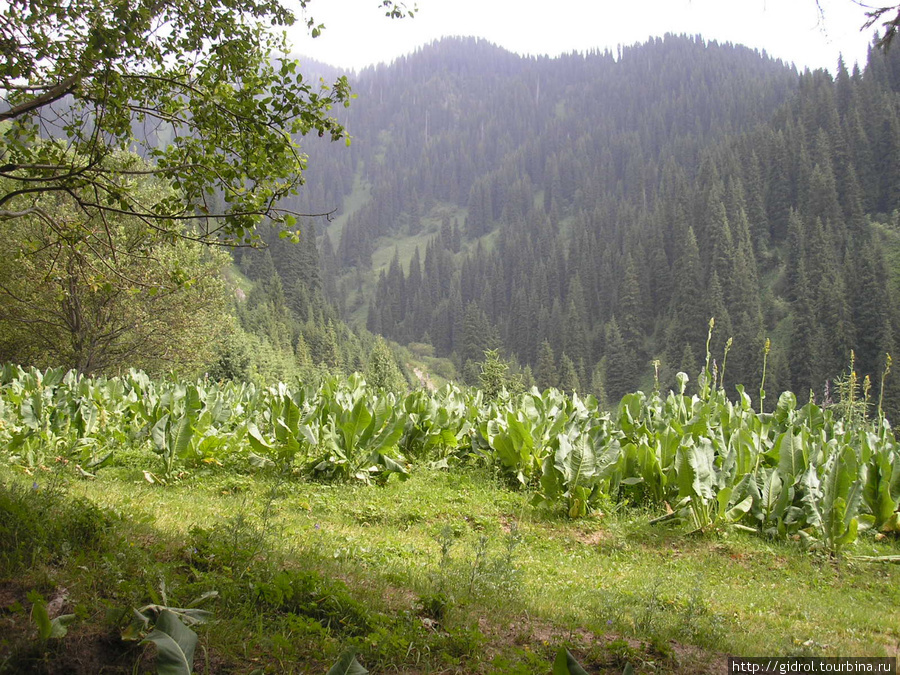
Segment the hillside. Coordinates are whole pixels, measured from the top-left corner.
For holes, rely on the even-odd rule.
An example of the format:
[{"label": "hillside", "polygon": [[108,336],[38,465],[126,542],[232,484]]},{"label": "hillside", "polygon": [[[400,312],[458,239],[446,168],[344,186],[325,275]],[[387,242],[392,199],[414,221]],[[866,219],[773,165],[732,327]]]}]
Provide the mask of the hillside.
[{"label": "hillside", "polygon": [[900,189],[900,54],[874,51],[864,69],[802,72],[744,47],[672,36],[612,52],[550,58],[522,58],[478,39],[453,39],[434,43],[395,63],[359,73],[353,85],[358,97],[347,118],[353,137],[351,149],[311,146],[308,188],[295,207],[312,213],[341,208],[320,245],[325,289],[347,318],[399,342],[431,342],[439,355],[452,355],[460,368],[480,360],[484,349],[497,346],[541,385],[590,390],[614,400],[653,377],[653,360],[666,384],[680,368],[696,374],[705,357],[708,318],[716,316],[712,355],[721,364],[726,340],[733,336],[726,382],[759,382],[765,337],[773,339],[768,361],[771,386],[824,395],[825,384],[847,368],[854,348],[857,369],[877,381],[884,351],[891,351],[899,319],[891,314],[893,286],[880,242],[894,236]]}]

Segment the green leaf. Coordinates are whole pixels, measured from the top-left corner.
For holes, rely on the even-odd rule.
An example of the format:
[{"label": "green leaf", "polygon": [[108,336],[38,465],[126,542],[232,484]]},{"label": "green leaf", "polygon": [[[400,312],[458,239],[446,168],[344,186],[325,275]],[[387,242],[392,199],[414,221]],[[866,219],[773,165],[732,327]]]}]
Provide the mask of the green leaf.
[{"label": "green leaf", "polygon": [[873,456],[866,466],[863,493],[863,500],[874,517],[874,527],[879,528],[890,518],[896,509],[896,503],[891,494],[890,486],[893,475],[893,466],[886,454]]},{"label": "green leaf", "polygon": [[264,469],[274,467],[275,463],[270,459],[251,452],[248,456],[248,460],[251,466],[255,468]]},{"label": "green leaf", "polygon": [[272,448],[262,437],[259,430],[255,424],[251,423],[247,425],[248,439],[251,446],[255,452],[264,455],[271,452]]},{"label": "green leaf", "polygon": [[356,443],[358,438],[372,420],[372,415],[368,410],[364,399],[360,398],[356,403],[348,415],[344,415],[340,427],[340,431],[345,443],[344,448],[348,453],[352,453],[356,448]]},{"label": "green leaf", "polygon": [[352,648],[347,648],[341,655],[337,662],[330,668],[326,675],[367,675],[369,671],[360,665],[355,657],[355,650]]},{"label": "green leaf", "polygon": [[191,421],[188,415],[184,415],[179,420],[173,432],[173,445],[171,449],[172,454],[179,457],[184,457],[190,446],[190,442],[193,435],[193,429],[191,425]]},{"label": "green leaf", "polygon": [[151,432],[151,437],[157,452],[161,453],[165,451],[167,446],[166,435],[167,426],[169,421],[169,414],[165,414],[153,425]]},{"label": "green leaf", "polygon": [[765,520],[769,520],[774,513],[783,488],[783,483],[777,470],[771,469],[767,474],[763,474],[763,478],[760,491],[761,495],[761,506],[763,514]]},{"label": "green leaf", "polygon": [[776,443],[778,455],[778,468],[786,484],[794,484],[799,476],[806,470],[808,463],[808,449],[805,437],[802,432],[795,435],[793,428],[789,428],[786,432],[782,433]]},{"label": "green leaf", "polygon": [[140,644],[153,643],[157,646],[158,651],[157,662],[157,671],[159,675],[191,675],[195,647],[198,640],[196,633],[184,625],[173,612],[165,609],[160,612],[153,630]]},{"label": "green leaf", "polygon": [[747,496],[740,502],[726,512],[725,517],[727,522],[732,523],[737,523],[750,509],[753,503],[753,499],[751,496]]},{"label": "green leaf", "polygon": [[46,609],[46,604],[42,596],[33,601],[32,612],[32,618],[37,625],[40,640],[45,641],[51,637],[53,631],[50,619]]},{"label": "green leaf", "polygon": [[299,425],[301,418],[301,412],[299,408],[289,396],[285,394],[284,399],[284,406],[282,422],[286,428],[290,430],[295,437],[299,435]]},{"label": "green leaf", "polygon": [[76,614],[66,614],[55,617],[51,622],[51,629],[49,637],[52,639],[58,639],[63,637],[67,634],[68,626],[76,620]]},{"label": "green leaf", "polygon": [[690,497],[698,497],[704,502],[709,501],[713,496],[713,484],[715,476],[713,464],[714,458],[714,449],[709,439],[703,438],[696,446],[680,446],[677,450],[679,498]]},{"label": "green leaf", "polygon": [[304,424],[299,427],[299,432],[306,440],[312,447],[318,445],[318,439],[315,432],[313,430],[309,425]]},{"label": "green leaf", "polygon": [[553,666],[552,675],[589,675],[565,647],[560,647],[557,653]]}]

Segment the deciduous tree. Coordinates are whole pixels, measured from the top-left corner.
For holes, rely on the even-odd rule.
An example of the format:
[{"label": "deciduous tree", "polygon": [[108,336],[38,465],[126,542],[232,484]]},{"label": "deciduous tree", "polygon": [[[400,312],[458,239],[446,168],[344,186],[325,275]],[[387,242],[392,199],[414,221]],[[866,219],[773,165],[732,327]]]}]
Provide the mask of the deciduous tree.
[{"label": "deciduous tree", "polygon": [[[9,0],[0,11],[0,109],[0,174],[6,179],[0,195],[0,218],[38,217],[52,230],[53,216],[40,205],[41,195],[65,195],[89,216],[131,215],[150,230],[170,237],[191,237],[205,242],[254,240],[256,225],[267,217],[287,228],[293,227],[293,216],[279,208],[279,200],[296,192],[302,183],[306,160],[294,138],[311,133],[337,140],[346,138],[344,127],[331,113],[334,106],[350,104],[349,82],[341,76],[330,87],[304,79],[295,60],[288,59],[285,29],[298,22],[294,13],[278,0],[209,0],[205,2],[177,2],[173,0]],[[128,186],[135,175],[153,174],[173,189],[160,194],[134,194]],[[110,164],[110,158],[122,146],[135,148],[153,163],[139,169]],[[391,0],[379,0],[390,16],[404,16],[406,7]],[[314,37],[323,29],[310,18],[306,23]],[[180,226],[187,222],[200,223],[190,230]],[[309,0],[299,0],[299,7],[305,10]]]}]

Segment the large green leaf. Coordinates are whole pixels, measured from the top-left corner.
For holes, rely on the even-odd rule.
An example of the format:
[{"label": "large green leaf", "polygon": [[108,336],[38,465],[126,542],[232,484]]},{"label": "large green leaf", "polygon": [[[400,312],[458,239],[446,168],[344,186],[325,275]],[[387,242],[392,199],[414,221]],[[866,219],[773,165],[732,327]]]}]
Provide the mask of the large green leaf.
[{"label": "large green leaf", "polygon": [[552,675],[589,675],[565,647],[559,647],[553,666]]},{"label": "large green leaf", "polygon": [[367,675],[368,671],[358,663],[355,657],[355,650],[352,648],[347,648],[341,655],[337,662],[331,667],[326,675]]},{"label": "large green leaf", "polygon": [[725,511],[724,516],[727,523],[738,523],[751,509],[753,502],[753,498],[749,495],[729,509]]},{"label": "large green leaf", "polygon": [[262,455],[268,454],[272,449],[271,445],[263,438],[259,430],[255,424],[251,422],[247,426],[247,434],[249,442],[254,451]]},{"label": "large green leaf", "polygon": [[193,435],[193,429],[191,425],[191,420],[187,414],[180,418],[172,431],[172,445],[170,452],[174,455],[180,457],[184,457],[190,446],[191,439]]},{"label": "large green leaf", "polygon": [[385,452],[396,447],[404,431],[404,420],[398,415],[393,415],[381,429],[369,439],[363,449],[381,452]]},{"label": "large green leaf", "polygon": [[359,437],[372,420],[372,415],[368,410],[364,399],[360,398],[349,412],[343,415],[339,426],[339,430],[344,441],[344,448],[348,453],[352,453],[356,450],[357,441]]},{"label": "large green leaf", "polygon": [[288,394],[283,397],[284,402],[283,415],[281,421],[288,430],[296,437],[299,432],[298,430],[301,418],[301,412],[299,408]]},{"label": "large green leaf", "polygon": [[520,469],[520,458],[509,435],[502,431],[489,437],[489,441],[496,454],[497,457],[505,467],[514,471]]},{"label": "large green leaf", "polygon": [[32,618],[38,628],[39,637],[43,642],[50,638],[52,634],[52,625],[46,607],[46,602],[43,597],[34,598],[31,614]]},{"label": "large green leaf", "polygon": [[801,499],[804,513],[807,523],[817,530],[821,530],[823,518],[822,511],[822,493],[819,479],[815,466],[810,465],[800,480],[800,489],[802,493]]},{"label": "large green leaf", "polygon": [[178,618],[176,614],[164,608],[159,614],[152,632],[140,644],[153,642],[158,648],[157,665],[157,671],[159,675],[191,675],[195,648],[198,640],[196,633],[183,624]]},{"label": "large green leaf", "polygon": [[696,497],[705,502],[713,498],[713,485],[715,477],[714,468],[714,450],[711,442],[704,437],[695,446],[680,446],[677,453],[679,498],[689,497]]},{"label": "large green leaf", "polygon": [[888,521],[896,510],[896,503],[891,494],[890,486],[893,473],[893,467],[886,453],[882,453],[874,455],[865,467],[864,475],[863,498],[864,502],[874,518],[874,527],[879,528]]},{"label": "large green leaf", "polygon": [[797,402],[796,396],[791,391],[785,391],[780,395],[777,403],[775,412],[773,416],[775,420],[782,428],[786,428],[791,422],[795,414]]},{"label": "large green leaf", "polygon": [[785,485],[778,470],[773,468],[759,474],[760,482],[759,486],[760,496],[760,508],[763,521],[768,521],[780,517],[786,504],[783,504],[782,494],[788,490],[788,486]]},{"label": "large green leaf", "polygon": [[856,454],[851,446],[844,446],[841,451],[833,454],[827,461],[824,468],[825,476],[822,482],[822,502],[820,510],[822,514],[822,531],[827,545],[834,550],[855,540],[858,522],[856,517],[862,496],[862,484],[858,477],[859,473]]},{"label": "large green leaf", "polygon": [[157,452],[165,452],[167,447],[167,432],[169,421],[169,414],[165,414],[156,421],[151,430],[151,437]]},{"label": "large green leaf", "polygon": [[789,485],[794,484],[806,469],[808,465],[808,448],[805,437],[802,432],[795,434],[793,427],[781,434],[776,442],[775,447],[778,454],[778,469],[784,482]]},{"label": "large green leaf", "polygon": [[559,448],[556,453],[555,467],[563,474],[567,487],[570,491],[578,485],[590,482],[596,475],[596,457],[586,437],[582,435],[576,438],[573,444],[567,436],[560,436],[559,441]]},{"label": "large green leaf", "polygon": [[41,425],[43,412],[43,401],[41,391],[37,391],[23,402],[21,408],[21,415],[22,423],[33,429],[39,429]]}]

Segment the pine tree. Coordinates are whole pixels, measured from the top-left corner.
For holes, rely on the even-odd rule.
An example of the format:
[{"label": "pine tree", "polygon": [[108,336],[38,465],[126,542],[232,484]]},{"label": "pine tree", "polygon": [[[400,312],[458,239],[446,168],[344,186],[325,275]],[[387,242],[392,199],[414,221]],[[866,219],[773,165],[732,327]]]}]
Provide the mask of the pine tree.
[{"label": "pine tree", "polygon": [[607,324],[605,341],[606,345],[606,375],[605,380],[607,392],[611,401],[616,403],[628,392],[634,390],[638,385],[632,363],[615,317]]},{"label": "pine tree", "polygon": [[535,377],[538,388],[542,391],[553,387],[557,387],[559,383],[557,367],[553,350],[548,340],[544,340],[541,344],[539,351],[537,364],[535,370]]},{"label": "pine tree", "polygon": [[390,391],[401,392],[406,389],[407,383],[399,368],[392,352],[385,339],[378,335],[367,363],[364,375],[367,383],[374,387],[384,388]]},{"label": "pine tree", "polygon": [[755,150],[751,150],[746,162],[744,183],[747,214],[753,247],[757,255],[762,256],[769,250],[770,237],[768,217],[766,212],[762,176],[758,157]]},{"label": "pine tree", "polygon": [[788,223],[792,202],[792,187],[789,178],[789,165],[788,152],[784,136],[779,132],[773,140],[773,144],[767,184],[767,195],[766,204],[767,218],[770,225],[770,238],[776,243],[782,241],[787,233]]},{"label": "pine tree", "polygon": [[575,364],[569,356],[564,353],[561,358],[559,378],[559,388],[563,391],[569,394],[573,394],[580,390],[580,382]]},{"label": "pine tree", "polygon": [[330,319],[325,327],[319,353],[317,360],[325,365],[333,372],[340,372],[343,365],[343,360],[338,343],[336,330],[333,323]]},{"label": "pine tree", "polygon": [[576,273],[569,285],[569,289],[563,336],[564,334],[563,349],[576,364],[579,360],[583,361],[589,353],[589,344],[587,332],[587,320],[583,288],[579,277]]},{"label": "pine tree", "polygon": [[601,360],[596,363],[591,374],[591,392],[595,397],[602,408],[608,407],[609,399],[606,390],[605,376],[606,366],[605,361]]},{"label": "pine tree", "polygon": [[790,348],[790,367],[791,387],[798,399],[804,401],[808,399],[810,391],[821,391],[824,384],[824,378],[821,370],[822,336],[812,308],[805,267],[802,263],[797,275],[796,296],[793,305],[793,321]]},{"label": "pine tree", "polygon": [[629,253],[626,257],[624,274],[620,288],[617,315],[621,317],[620,329],[624,341],[633,363],[637,363],[643,352],[643,335],[646,322],[646,311],[647,300],[643,297],[638,276],[637,266],[633,257]]},{"label": "pine tree", "polygon": [[733,328],[730,315],[725,305],[724,296],[717,272],[713,271],[707,292],[707,312],[711,318],[715,318],[715,329],[710,346],[714,358],[720,359],[724,349],[725,344],[729,338],[733,338]]},{"label": "pine tree", "polygon": [[693,380],[698,379],[700,372],[700,364],[691,345],[686,344],[679,360],[679,372],[684,372]]},{"label": "pine tree", "polygon": [[666,343],[672,361],[677,361],[683,351],[684,344],[689,344],[696,354],[705,349],[706,329],[708,318],[703,299],[707,295],[701,280],[701,269],[699,252],[692,228],[688,228],[685,236],[680,243],[680,252],[674,268],[674,285],[668,330],[666,336]]},{"label": "pine tree", "polygon": [[479,364],[478,382],[484,394],[485,399],[489,401],[496,400],[507,385],[507,372],[510,366],[502,360],[499,355],[499,350],[494,350],[486,350],[484,353],[484,361]]}]

